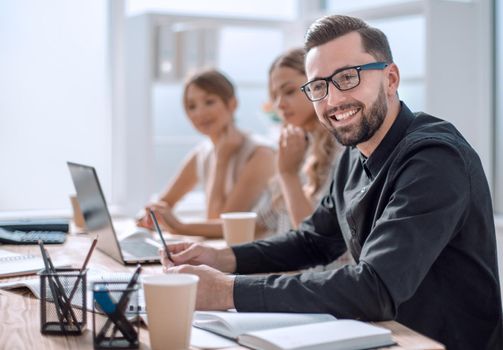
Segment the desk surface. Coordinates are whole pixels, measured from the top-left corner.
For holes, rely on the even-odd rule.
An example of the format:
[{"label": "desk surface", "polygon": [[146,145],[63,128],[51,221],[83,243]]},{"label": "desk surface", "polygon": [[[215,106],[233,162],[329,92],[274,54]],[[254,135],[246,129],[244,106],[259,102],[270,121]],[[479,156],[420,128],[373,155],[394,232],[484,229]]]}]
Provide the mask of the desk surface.
[{"label": "desk surface", "polygon": [[[2,348],[29,349],[35,348],[52,349],[89,349],[93,348],[92,333],[92,315],[88,313],[88,321],[87,330],[81,336],[45,336],[40,333],[40,310],[39,301],[32,296],[27,290],[12,292],[0,290],[0,309],[2,315],[0,321],[0,342]],[[431,350],[444,349],[442,345],[394,321],[374,323],[392,331],[394,340],[399,344],[385,349],[427,349]],[[84,235],[70,235],[64,245],[46,246],[53,260],[58,261],[63,260],[72,262],[76,266],[80,266],[91,243],[91,237]],[[117,272],[130,271],[134,268],[124,266],[96,249],[89,263],[89,268],[97,268],[104,271]],[[26,246],[0,245],[1,248],[19,253],[39,255],[39,248],[35,245]],[[142,328],[140,332],[141,349],[149,349],[148,329]],[[161,273],[161,265],[145,265],[144,274]],[[21,278],[12,278],[0,280],[2,282]],[[245,349],[240,346],[232,349]]]}]

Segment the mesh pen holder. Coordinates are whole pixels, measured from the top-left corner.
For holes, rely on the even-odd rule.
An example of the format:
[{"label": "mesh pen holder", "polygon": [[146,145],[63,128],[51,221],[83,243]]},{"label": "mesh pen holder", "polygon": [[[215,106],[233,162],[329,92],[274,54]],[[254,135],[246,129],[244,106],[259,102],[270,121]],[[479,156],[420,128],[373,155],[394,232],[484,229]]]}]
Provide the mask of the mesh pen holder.
[{"label": "mesh pen holder", "polygon": [[128,288],[128,282],[108,282],[104,281],[94,283],[93,288],[93,340],[95,349],[112,349],[116,348],[127,349],[135,349],[139,347],[139,332],[141,321],[139,314],[140,310],[139,301],[139,285],[136,284]]},{"label": "mesh pen holder", "polygon": [[86,285],[87,269],[81,272],[80,269],[65,269],[61,268],[51,272],[45,270],[39,271],[40,279],[40,287],[41,297],[40,301],[41,313],[41,334],[66,335],[77,335],[82,333],[85,328],[87,322],[86,301]]}]

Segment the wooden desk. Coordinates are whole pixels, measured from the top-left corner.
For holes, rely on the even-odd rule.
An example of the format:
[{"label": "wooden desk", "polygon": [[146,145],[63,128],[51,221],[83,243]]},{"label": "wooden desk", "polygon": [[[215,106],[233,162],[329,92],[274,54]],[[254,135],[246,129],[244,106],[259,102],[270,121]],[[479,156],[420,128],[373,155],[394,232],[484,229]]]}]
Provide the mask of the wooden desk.
[{"label": "wooden desk", "polygon": [[[39,301],[29,294],[26,290],[13,292],[0,290],[0,349],[32,349],[36,348],[51,349],[89,349],[93,348],[92,329],[92,315],[88,312],[88,319],[87,330],[81,336],[48,336],[40,334],[40,310]],[[445,349],[442,345],[394,321],[380,322],[375,324],[391,330],[394,338],[398,345],[385,349],[420,349],[437,350]],[[92,240],[86,235],[70,235],[64,245],[46,246],[55,261],[64,260],[69,260],[77,266],[81,264]],[[89,264],[89,268],[98,268],[105,271],[116,272],[132,271],[133,267],[126,267],[97,250],[93,254]],[[2,245],[1,248],[16,252],[23,253],[39,254],[39,247],[35,245],[25,246]],[[140,332],[141,349],[149,349],[148,329],[142,328]],[[161,265],[145,265],[144,271],[146,274],[161,273]],[[1,283],[15,278],[9,279],[0,279]],[[226,349],[246,349],[240,347]]]}]

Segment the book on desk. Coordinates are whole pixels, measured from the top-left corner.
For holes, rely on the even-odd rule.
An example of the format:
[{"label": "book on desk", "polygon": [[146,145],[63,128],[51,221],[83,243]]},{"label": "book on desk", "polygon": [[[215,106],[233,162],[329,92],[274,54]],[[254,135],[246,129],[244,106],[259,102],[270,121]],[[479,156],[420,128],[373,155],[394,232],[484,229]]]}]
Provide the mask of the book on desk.
[{"label": "book on desk", "polygon": [[[44,269],[44,264],[42,258],[39,256],[28,254],[20,254],[12,252],[2,249],[0,249],[0,278],[9,277],[22,276],[26,275],[35,274],[40,270]],[[69,267],[70,264],[63,262],[57,262],[56,265],[58,267]]]},{"label": "book on desk", "polygon": [[328,314],[278,313],[249,313],[227,312],[195,312],[193,326],[236,340],[240,344],[254,349],[267,350],[306,350],[310,349],[325,350],[342,350],[371,348],[390,345],[394,344],[390,331],[386,329],[355,320],[339,320]]}]

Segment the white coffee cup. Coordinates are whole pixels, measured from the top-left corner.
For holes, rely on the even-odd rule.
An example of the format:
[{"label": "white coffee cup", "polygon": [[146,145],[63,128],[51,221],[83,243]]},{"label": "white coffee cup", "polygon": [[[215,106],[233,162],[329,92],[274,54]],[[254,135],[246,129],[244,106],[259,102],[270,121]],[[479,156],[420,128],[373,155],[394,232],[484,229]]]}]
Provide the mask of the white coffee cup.
[{"label": "white coffee cup", "polygon": [[233,245],[238,244],[249,242],[254,240],[255,232],[255,225],[257,214],[254,212],[229,212],[227,213],[222,213],[220,217],[223,223],[223,232],[225,240],[229,246]]},{"label": "white coffee cup", "polygon": [[158,275],[151,275],[142,277],[145,296],[149,331],[150,345],[152,349],[159,349],[174,350],[189,349],[193,315],[195,308],[197,288],[199,277],[191,274],[162,274]]}]

